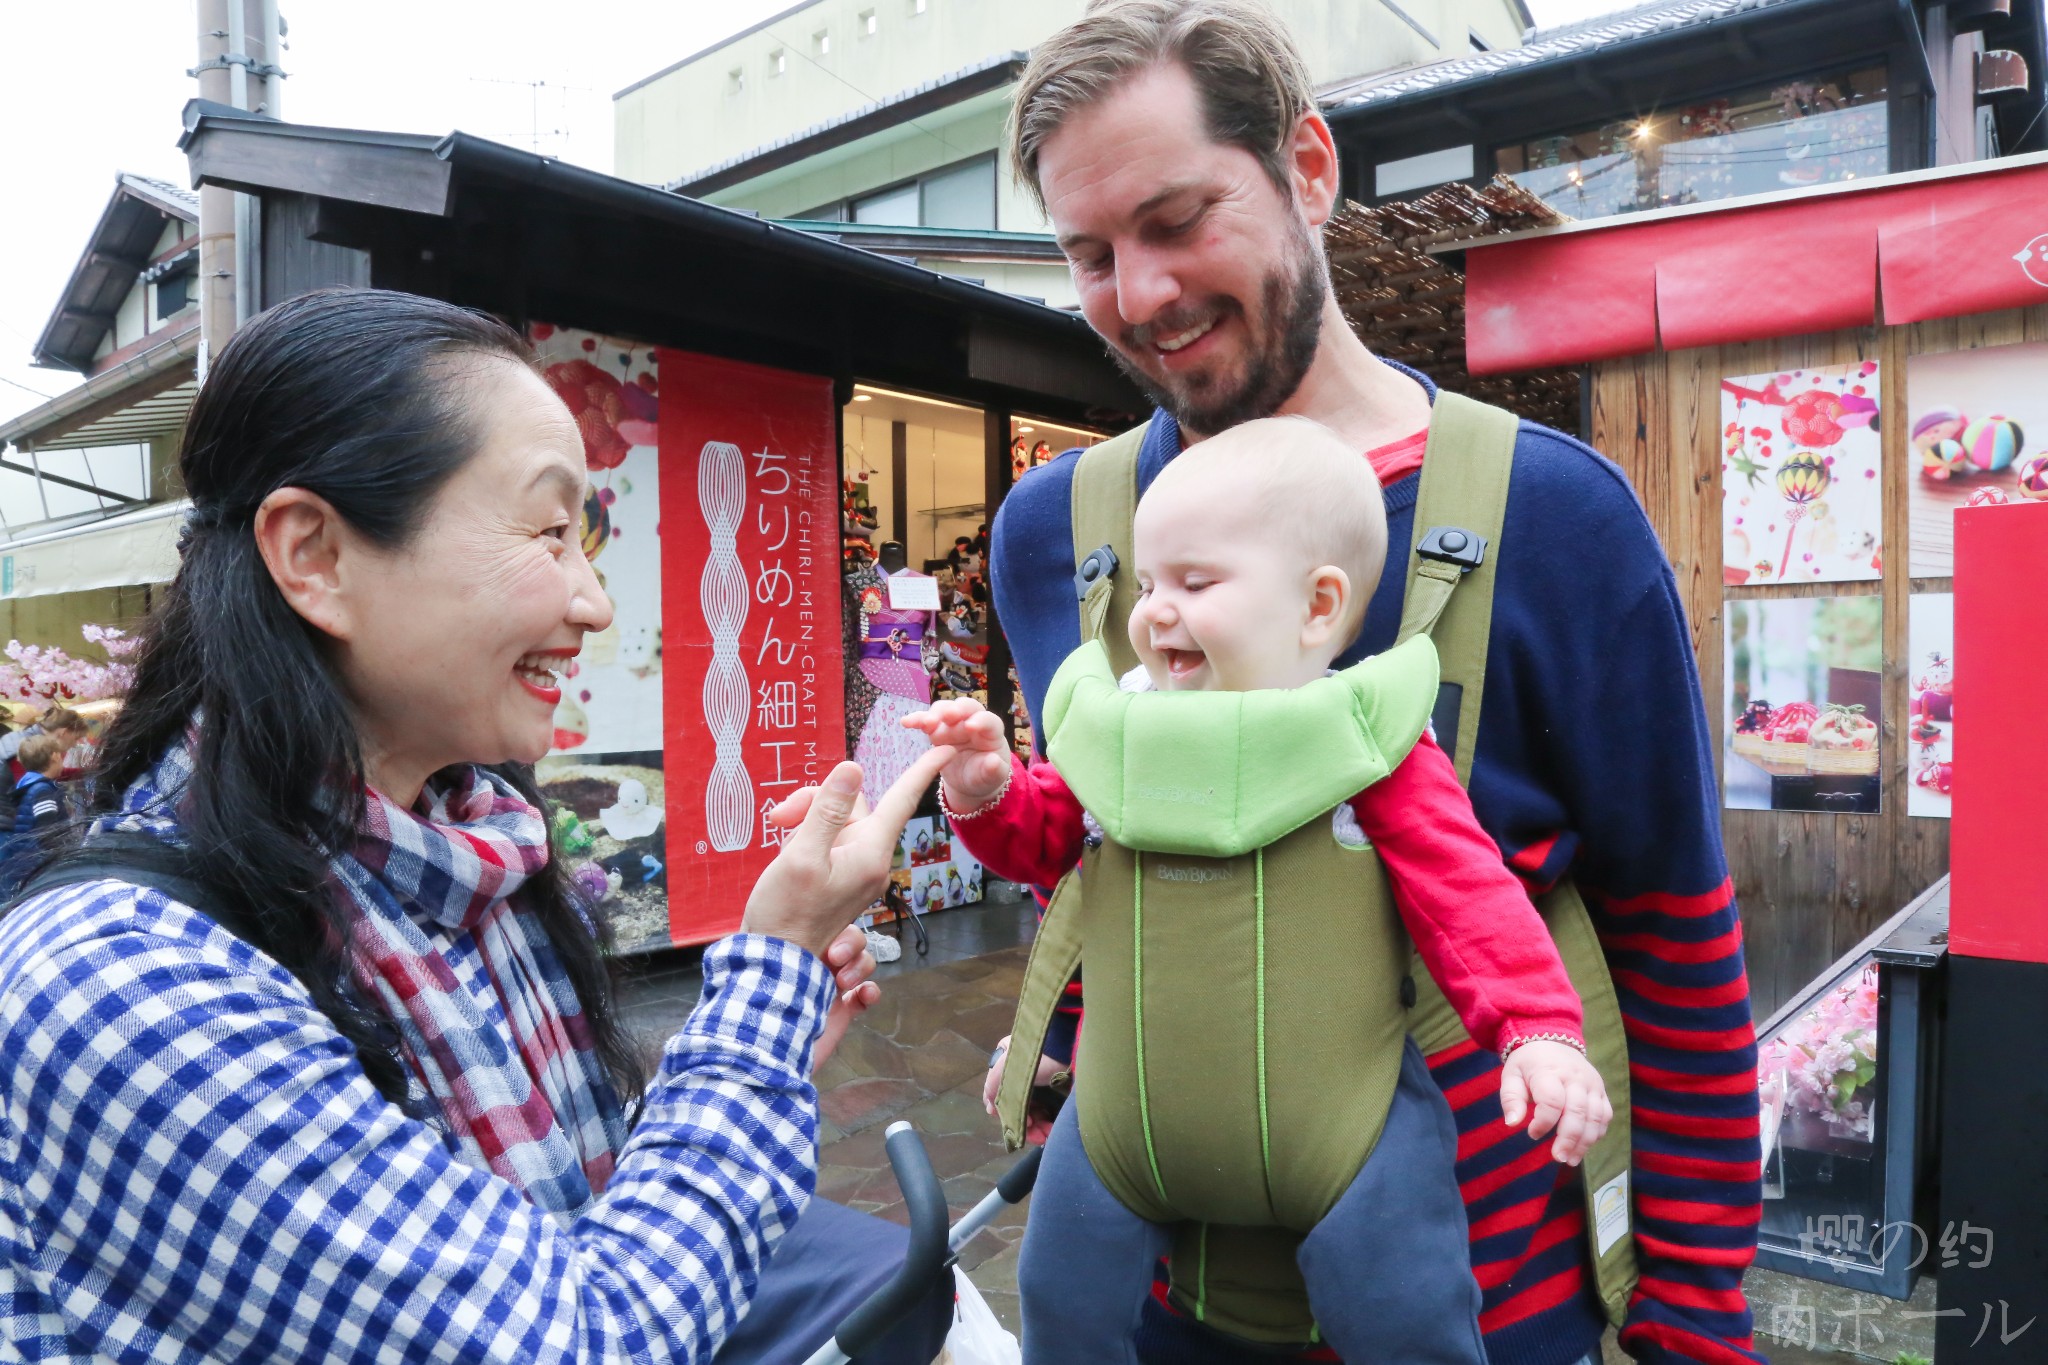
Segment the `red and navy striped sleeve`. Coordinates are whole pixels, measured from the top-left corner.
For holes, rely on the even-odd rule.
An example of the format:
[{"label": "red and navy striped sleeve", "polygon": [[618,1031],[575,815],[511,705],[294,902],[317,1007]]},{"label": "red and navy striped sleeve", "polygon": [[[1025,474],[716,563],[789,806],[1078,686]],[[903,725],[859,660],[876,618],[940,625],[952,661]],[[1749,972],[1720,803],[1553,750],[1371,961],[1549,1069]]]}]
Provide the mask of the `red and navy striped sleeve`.
[{"label": "red and navy striped sleeve", "polygon": [[[1537,888],[1569,874],[1584,895],[1607,956],[1627,1036],[1633,1116],[1633,1218],[1641,1278],[1622,1332],[1622,1345],[1644,1361],[1756,1362],[1742,1276],[1754,1258],[1761,1197],[1755,1039],[1737,910],[1720,837],[1721,802],[1688,625],[1664,551],[1619,471],[1576,442],[1525,426],[1498,574],[1514,586],[1499,596],[1473,787],[1475,805],[1516,871]],[[1475,1260],[1484,1275],[1482,1216],[1475,1216]],[[1569,524],[1580,553],[1567,555],[1556,527]]]}]

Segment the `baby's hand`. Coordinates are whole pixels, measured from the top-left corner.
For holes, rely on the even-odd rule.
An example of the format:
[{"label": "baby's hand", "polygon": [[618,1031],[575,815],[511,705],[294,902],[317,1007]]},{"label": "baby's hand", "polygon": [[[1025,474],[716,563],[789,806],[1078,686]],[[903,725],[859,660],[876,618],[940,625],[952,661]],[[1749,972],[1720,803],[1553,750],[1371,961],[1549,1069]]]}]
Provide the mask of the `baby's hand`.
[{"label": "baby's hand", "polygon": [[1001,791],[1011,770],[1010,752],[999,718],[973,698],[954,698],[935,703],[928,709],[901,718],[903,726],[926,733],[934,745],[952,745],[957,753],[942,769],[942,781],[949,804],[957,811],[966,812],[987,803]]},{"label": "baby's hand", "polygon": [[1555,1127],[1557,1135],[1551,1151],[1556,1162],[1575,1166],[1606,1131],[1614,1113],[1597,1070],[1579,1051],[1563,1043],[1538,1039],[1514,1048],[1504,1066],[1500,1095],[1504,1120],[1510,1129],[1521,1127],[1525,1116],[1529,1117],[1528,1136],[1537,1141]]}]

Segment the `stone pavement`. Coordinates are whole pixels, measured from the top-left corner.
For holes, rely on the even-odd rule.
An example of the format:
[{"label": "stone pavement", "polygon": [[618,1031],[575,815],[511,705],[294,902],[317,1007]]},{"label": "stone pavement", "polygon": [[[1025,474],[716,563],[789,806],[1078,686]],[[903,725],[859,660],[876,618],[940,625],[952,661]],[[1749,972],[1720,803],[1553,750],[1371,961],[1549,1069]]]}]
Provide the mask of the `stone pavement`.
[{"label": "stone pavement", "polygon": [[[996,1121],[983,1111],[980,1093],[989,1054],[1010,1026],[1037,916],[1028,896],[993,893],[983,905],[939,912],[923,921],[931,938],[930,956],[918,959],[906,928],[904,959],[877,969],[884,996],[852,1029],[817,1074],[821,1113],[819,1195],[903,1223],[903,1205],[881,1144],[885,1128],[898,1118],[911,1122],[920,1134],[946,1191],[954,1220],[985,1195],[1017,1157],[1003,1152]],[[636,962],[619,990],[622,1014],[651,1059],[685,1019],[702,986],[694,955],[665,954]],[[1025,1213],[1021,1208],[1008,1213],[963,1252],[960,1263],[1006,1327],[1016,1332],[1015,1258]]]}]

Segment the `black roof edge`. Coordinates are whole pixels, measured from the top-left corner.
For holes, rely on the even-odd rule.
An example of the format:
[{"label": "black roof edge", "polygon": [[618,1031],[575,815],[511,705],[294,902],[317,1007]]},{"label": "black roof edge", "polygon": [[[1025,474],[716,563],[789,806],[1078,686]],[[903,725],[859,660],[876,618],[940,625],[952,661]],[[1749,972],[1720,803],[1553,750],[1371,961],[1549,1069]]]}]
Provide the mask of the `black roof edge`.
[{"label": "black roof edge", "polygon": [[[1572,49],[1482,75],[1423,88],[1367,104],[1326,107],[1321,111],[1333,130],[1396,112],[1407,112],[1419,106],[1452,101],[1480,90],[1491,90],[1544,76],[1575,63],[1602,63],[1632,60],[1647,49],[1680,45],[1748,24],[1764,25],[1791,16],[1803,17],[1829,10],[1839,11],[1842,0],[1796,0],[1792,3],[1759,9],[1744,9],[1707,22],[1605,42],[1593,49]],[[1912,11],[1912,0],[1867,0],[1869,9],[1890,11],[1895,18]],[[1395,81],[1414,72],[1396,72],[1388,77]],[[1525,39],[1541,40],[1540,31],[1525,35]]]},{"label": "black roof edge", "polygon": [[1094,339],[1085,321],[1075,315],[774,222],[517,149],[457,131],[440,140],[434,153],[458,170],[475,170],[517,183],[546,188],[635,215],[665,219],[731,243],[758,248],[771,255],[946,302],[974,314],[1031,328],[1053,329]]},{"label": "black roof edge", "polygon": [[273,136],[322,141],[337,141],[425,150],[432,150],[445,140],[442,136],[397,133],[285,122],[267,114],[260,114],[212,101],[195,98],[187,101],[183,110],[184,131],[177,142],[179,149],[189,151],[189,146],[207,120],[233,121],[260,124],[261,128],[248,130]]}]

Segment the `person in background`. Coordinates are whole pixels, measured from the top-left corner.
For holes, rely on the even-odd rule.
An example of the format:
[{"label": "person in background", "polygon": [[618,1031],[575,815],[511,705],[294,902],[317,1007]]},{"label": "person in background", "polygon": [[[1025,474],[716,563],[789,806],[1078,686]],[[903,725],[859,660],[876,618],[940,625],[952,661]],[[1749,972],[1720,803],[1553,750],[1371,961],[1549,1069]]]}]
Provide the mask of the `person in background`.
[{"label": "person in background", "polygon": [[28,725],[0,737],[0,760],[15,760],[23,743],[37,734],[53,733],[69,736],[73,745],[84,738],[87,732],[86,722],[78,713],[65,706],[57,705],[49,708]]},{"label": "person in background", "polygon": [[8,793],[14,805],[10,834],[0,841],[0,894],[13,894],[40,860],[51,835],[66,824],[68,805],[58,781],[71,741],[59,734],[39,733],[28,736],[17,751],[16,763],[25,770]]},{"label": "person in background", "polygon": [[14,831],[17,836],[38,835],[63,824],[68,814],[68,807],[58,780],[63,771],[65,757],[74,742],[61,733],[38,733],[28,737],[19,748],[17,759],[26,772],[14,785],[16,808]]}]

